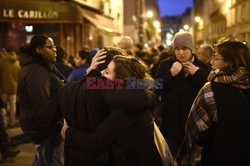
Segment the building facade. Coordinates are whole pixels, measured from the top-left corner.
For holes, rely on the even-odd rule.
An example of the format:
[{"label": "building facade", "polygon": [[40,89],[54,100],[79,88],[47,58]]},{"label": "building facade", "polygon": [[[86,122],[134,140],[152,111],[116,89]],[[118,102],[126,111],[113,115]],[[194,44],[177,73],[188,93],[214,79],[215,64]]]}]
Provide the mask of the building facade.
[{"label": "building facade", "polygon": [[[153,26],[153,22],[157,20],[160,21],[160,15],[159,11],[158,2],[157,0],[124,0],[124,35],[130,36],[137,42],[143,43],[147,42],[151,40],[155,42],[155,39],[156,35],[154,34],[157,32],[152,30],[157,30]],[[147,15],[148,14],[146,13],[150,11],[151,11],[153,15],[150,19]]]},{"label": "building facade", "polygon": [[[219,37],[223,36],[235,39],[246,42],[249,47],[250,39],[250,0],[208,0],[204,1],[194,0],[194,5],[195,15],[201,17],[200,21],[196,23],[196,31],[194,32],[197,37],[196,40],[199,43],[215,43]],[[204,9],[201,12],[200,8]]]},{"label": "building facade", "polygon": [[18,52],[19,47],[29,42],[29,41],[34,34],[46,34],[50,36],[54,39],[56,45],[59,45],[65,49],[68,54],[76,55],[79,50],[85,45],[87,45],[91,48],[97,47],[100,48],[107,46],[113,45],[117,42],[119,37],[123,32],[123,0],[84,0],[86,1],[78,0],[67,0],[69,1],[57,0],[0,0],[0,48],[9,47],[13,47]]}]

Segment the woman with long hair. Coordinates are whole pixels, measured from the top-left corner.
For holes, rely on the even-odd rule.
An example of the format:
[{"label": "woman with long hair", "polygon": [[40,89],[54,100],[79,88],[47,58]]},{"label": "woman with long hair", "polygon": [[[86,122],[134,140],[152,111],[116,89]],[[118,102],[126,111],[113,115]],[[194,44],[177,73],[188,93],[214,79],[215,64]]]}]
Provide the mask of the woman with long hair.
[{"label": "woman with long hair", "polygon": [[201,157],[201,166],[218,166],[225,165],[229,166],[244,165],[249,162],[248,160],[250,156],[249,147],[250,149],[250,131],[249,129],[250,121],[250,59],[249,50],[246,45],[239,41],[229,40],[224,38],[216,44],[216,53],[211,62],[213,70],[208,77],[208,81],[199,92],[192,106],[191,111],[186,124],[186,136],[181,150],[178,157],[179,163],[184,164],[183,162],[190,154],[192,148],[194,148],[194,144],[203,147]]},{"label": "woman with long hair", "polygon": [[[97,87],[103,87],[107,88],[103,91],[105,103],[108,109],[108,115],[98,126],[94,131],[90,132],[77,129],[71,125],[67,118],[61,131],[62,135],[65,139],[66,144],[68,144],[82,150],[86,155],[82,156],[81,161],[73,159],[65,165],[80,165],[94,159],[103,152],[107,151],[109,155],[107,160],[106,165],[116,166],[123,165],[153,166],[164,165],[154,142],[154,128],[152,114],[151,114],[155,104],[155,99],[153,93],[148,89],[153,87],[150,87],[144,82],[150,81],[153,81],[149,74],[147,66],[140,60],[133,56],[125,55],[117,55],[112,58],[106,69],[102,71],[104,86],[94,86]],[[122,83],[118,85],[115,83],[121,81]],[[127,79],[133,78],[133,81]],[[115,84],[114,86],[110,86],[110,84]],[[100,85],[100,81],[96,83]],[[142,80],[148,80],[143,82]]]}]

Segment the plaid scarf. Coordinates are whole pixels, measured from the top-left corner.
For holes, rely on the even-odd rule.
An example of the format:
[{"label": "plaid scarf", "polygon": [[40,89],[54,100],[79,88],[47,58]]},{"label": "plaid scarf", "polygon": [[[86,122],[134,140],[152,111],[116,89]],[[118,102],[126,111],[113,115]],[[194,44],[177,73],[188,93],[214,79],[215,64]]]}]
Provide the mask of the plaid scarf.
[{"label": "plaid scarf", "polygon": [[208,81],[212,82],[212,81],[224,84],[229,84],[234,87],[241,89],[250,89],[250,73],[247,72],[245,68],[241,67],[232,74],[230,75],[227,74],[223,71],[218,69],[211,72],[208,77]]},{"label": "plaid scarf", "polygon": [[214,93],[211,87],[211,82],[216,82],[224,84],[229,84],[234,87],[242,89],[250,89],[250,73],[247,72],[245,68],[240,68],[231,75],[226,74],[224,71],[218,69],[211,72],[208,77],[208,82],[202,87],[192,105],[188,119],[186,125],[186,136],[177,156],[177,162],[181,165],[193,165],[188,163],[194,156],[195,151],[197,151],[198,146],[194,146],[193,140],[196,140],[199,136],[200,133],[206,130],[214,123],[218,122],[216,103],[214,97]]}]

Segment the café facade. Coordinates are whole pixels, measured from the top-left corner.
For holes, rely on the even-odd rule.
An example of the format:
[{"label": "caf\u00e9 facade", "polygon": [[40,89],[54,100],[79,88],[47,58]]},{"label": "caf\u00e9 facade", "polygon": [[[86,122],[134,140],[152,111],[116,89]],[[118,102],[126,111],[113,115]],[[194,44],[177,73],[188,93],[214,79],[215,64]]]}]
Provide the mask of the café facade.
[{"label": "caf\u00e9 facade", "polygon": [[121,35],[121,34],[114,25],[112,18],[106,17],[96,10],[89,8],[70,1],[41,1],[35,0],[31,1],[21,0],[0,0],[0,48],[10,47],[14,48],[18,52],[19,47],[29,42],[34,34],[46,34],[52,37],[56,45],[63,47],[68,53],[74,56],[85,44],[92,48],[96,47],[101,48],[106,45],[104,41],[112,41],[112,37]]}]

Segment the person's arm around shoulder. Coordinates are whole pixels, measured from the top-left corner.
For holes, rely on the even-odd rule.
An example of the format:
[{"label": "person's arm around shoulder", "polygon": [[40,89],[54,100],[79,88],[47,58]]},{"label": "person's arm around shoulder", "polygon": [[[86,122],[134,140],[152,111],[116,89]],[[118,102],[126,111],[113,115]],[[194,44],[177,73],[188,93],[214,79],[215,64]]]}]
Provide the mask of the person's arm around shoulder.
[{"label": "person's arm around shoulder", "polygon": [[131,118],[125,114],[122,110],[118,109],[114,109],[116,110],[111,111],[109,115],[98,127],[94,132],[95,133],[87,133],[68,126],[65,124],[61,131],[62,137],[66,140],[64,141],[76,148],[78,148],[90,155],[90,157],[94,157],[101,152],[105,151],[112,143],[124,133],[126,132],[128,128],[132,126],[135,122],[135,119]]}]

